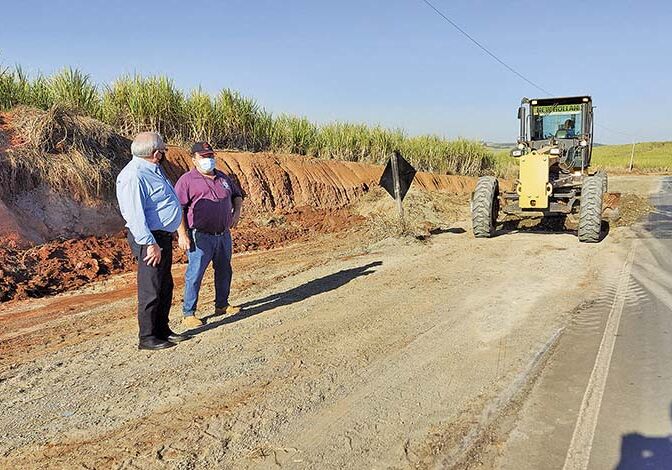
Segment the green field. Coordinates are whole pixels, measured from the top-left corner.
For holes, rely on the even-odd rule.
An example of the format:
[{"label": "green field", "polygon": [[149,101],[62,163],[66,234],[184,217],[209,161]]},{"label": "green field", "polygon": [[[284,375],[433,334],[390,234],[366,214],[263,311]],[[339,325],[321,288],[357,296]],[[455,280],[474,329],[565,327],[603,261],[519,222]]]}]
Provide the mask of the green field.
[{"label": "green field", "polygon": [[[644,142],[635,144],[634,163],[633,172],[656,173],[672,173],[672,142]],[[618,173],[628,171],[632,148],[632,144],[624,145],[601,145],[593,148],[592,167],[599,168]],[[515,177],[517,170],[516,160],[509,155],[509,150],[498,149],[493,151],[498,174],[507,177]]]},{"label": "green field", "polygon": [[[672,142],[643,142],[635,145],[633,170],[641,172],[672,172]],[[626,145],[606,145],[593,148],[593,166],[601,168],[616,170],[628,170],[632,149],[631,143]]]}]

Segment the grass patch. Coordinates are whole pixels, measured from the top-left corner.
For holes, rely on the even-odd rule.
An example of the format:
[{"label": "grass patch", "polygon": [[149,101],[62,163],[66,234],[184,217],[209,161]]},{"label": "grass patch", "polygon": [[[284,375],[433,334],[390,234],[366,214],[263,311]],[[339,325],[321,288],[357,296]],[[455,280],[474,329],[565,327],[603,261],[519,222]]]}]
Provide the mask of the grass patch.
[{"label": "grass patch", "polygon": [[111,127],[91,118],[78,115],[67,109],[56,106],[47,111],[28,108],[17,108],[11,115],[12,124],[25,141],[23,145],[9,149],[0,155],[0,197],[9,197],[44,184],[56,191],[84,201],[102,198],[111,199],[114,193],[116,175],[130,158],[130,141],[114,132]]},{"label": "grass patch", "polygon": [[[634,162],[633,169],[640,172],[656,172],[666,173],[672,171],[672,142],[645,142],[635,144]],[[621,170],[628,170],[632,151],[632,144],[624,145],[610,145],[594,147],[593,151],[592,166],[599,168]]]}]

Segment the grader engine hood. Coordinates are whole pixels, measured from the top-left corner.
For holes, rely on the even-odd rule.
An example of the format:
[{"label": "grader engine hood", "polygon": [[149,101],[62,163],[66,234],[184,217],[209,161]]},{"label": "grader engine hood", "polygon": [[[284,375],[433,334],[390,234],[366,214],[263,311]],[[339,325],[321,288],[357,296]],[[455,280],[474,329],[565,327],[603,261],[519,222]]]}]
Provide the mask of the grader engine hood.
[{"label": "grader engine hood", "polygon": [[551,147],[546,147],[520,157],[519,181],[516,188],[516,191],[519,197],[519,207],[522,209],[547,209],[549,205],[549,197],[552,192],[552,186],[549,180],[549,168],[558,158],[550,154]]}]

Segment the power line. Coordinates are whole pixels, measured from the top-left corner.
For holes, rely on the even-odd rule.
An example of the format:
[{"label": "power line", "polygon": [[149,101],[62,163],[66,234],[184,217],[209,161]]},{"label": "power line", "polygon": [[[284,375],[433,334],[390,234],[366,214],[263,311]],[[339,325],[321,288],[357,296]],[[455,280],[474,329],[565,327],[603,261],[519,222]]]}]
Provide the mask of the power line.
[{"label": "power line", "polygon": [[464,30],[432,4],[429,0],[421,0],[441,17],[472,42],[482,50],[507,69],[526,82],[551,97],[553,94],[529,79],[512,67],[503,61]]},{"label": "power line", "polygon": [[618,134],[635,140],[636,136],[635,135],[627,132],[613,129],[610,128],[601,124],[595,123],[595,126],[612,133],[614,134]]},{"label": "power line", "polygon": [[[428,0],[421,0],[437,14],[473,43],[500,64],[520,78],[537,89],[549,96],[553,96],[553,94],[547,90],[526,77],[511,66],[506,63],[483,45],[448,17]],[[627,137],[634,138],[634,135],[623,131],[615,130],[597,123],[595,125],[609,132],[622,135]]]}]

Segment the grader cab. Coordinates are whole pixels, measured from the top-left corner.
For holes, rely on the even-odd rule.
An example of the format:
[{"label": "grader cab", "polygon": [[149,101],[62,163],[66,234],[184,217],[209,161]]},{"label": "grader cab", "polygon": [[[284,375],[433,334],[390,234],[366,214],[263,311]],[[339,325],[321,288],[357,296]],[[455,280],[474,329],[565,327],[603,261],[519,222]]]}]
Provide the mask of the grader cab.
[{"label": "grader cab", "polygon": [[598,242],[600,238],[603,196],[607,190],[607,175],[603,172],[590,172],[593,140],[593,109],[591,96],[533,99],[523,98],[517,114],[520,124],[520,135],[516,148],[511,151],[511,156],[519,161],[519,176],[511,192],[500,192],[498,181],[493,175],[479,178],[471,202],[473,232],[476,237],[492,237],[495,233],[499,213],[523,216],[578,216],[578,237],[580,242]]}]

